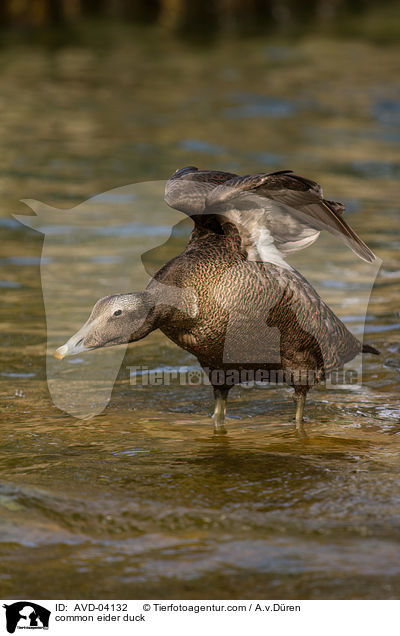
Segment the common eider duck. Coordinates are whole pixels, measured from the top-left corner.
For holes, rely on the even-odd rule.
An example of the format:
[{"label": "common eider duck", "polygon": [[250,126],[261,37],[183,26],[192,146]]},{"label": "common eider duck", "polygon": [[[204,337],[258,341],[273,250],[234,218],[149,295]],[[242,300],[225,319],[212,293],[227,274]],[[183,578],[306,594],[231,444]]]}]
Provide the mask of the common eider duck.
[{"label": "common eider duck", "polygon": [[175,343],[195,356],[207,374],[214,391],[214,432],[223,433],[228,392],[235,385],[253,379],[267,382],[278,377],[294,388],[296,427],[302,430],[305,399],[310,388],[360,353],[379,353],[374,347],[361,344],[323,301],[311,285],[286,262],[285,255],[309,247],[323,229],[337,236],[364,261],[371,262],[376,258],[372,252],[343,219],[344,206],[337,202],[325,200],[320,185],[289,170],[243,176],[225,172],[202,170],[190,166],[176,171],[166,183],[165,200],[167,204],[191,217],[195,226],[182,253],[165,264],[157,271],[144,291],[106,296],[97,301],[86,323],[55,354],[57,359],[95,349],[138,341],[158,328]]}]

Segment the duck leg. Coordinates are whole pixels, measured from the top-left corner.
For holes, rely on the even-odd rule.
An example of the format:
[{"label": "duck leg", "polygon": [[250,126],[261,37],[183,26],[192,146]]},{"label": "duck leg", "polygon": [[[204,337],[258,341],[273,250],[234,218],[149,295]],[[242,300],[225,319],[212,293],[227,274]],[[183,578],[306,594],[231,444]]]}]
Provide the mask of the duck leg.
[{"label": "duck leg", "polygon": [[300,391],[295,388],[294,400],[296,405],[296,413],[295,417],[296,423],[296,430],[303,435],[305,434],[303,417],[304,413],[304,409],[306,398],[306,393],[304,390]]},{"label": "duck leg", "polygon": [[226,404],[229,389],[217,387],[213,387],[215,400],[214,405],[214,411],[213,415],[214,423],[214,434],[226,434],[225,424]]}]

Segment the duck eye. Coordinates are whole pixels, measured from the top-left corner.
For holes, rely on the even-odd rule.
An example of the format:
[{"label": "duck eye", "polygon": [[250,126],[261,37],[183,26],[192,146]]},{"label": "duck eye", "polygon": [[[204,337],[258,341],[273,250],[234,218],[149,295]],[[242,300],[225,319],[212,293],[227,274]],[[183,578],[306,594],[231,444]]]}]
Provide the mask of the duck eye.
[{"label": "duck eye", "polygon": [[116,316],[118,316],[122,314],[122,310],[116,310],[113,315]]}]

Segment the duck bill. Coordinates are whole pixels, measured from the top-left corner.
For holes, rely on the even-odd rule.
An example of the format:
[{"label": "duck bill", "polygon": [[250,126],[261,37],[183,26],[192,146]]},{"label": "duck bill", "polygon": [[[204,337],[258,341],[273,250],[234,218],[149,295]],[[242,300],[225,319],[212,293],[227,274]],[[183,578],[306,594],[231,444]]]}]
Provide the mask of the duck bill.
[{"label": "duck bill", "polygon": [[72,356],[90,350],[95,347],[89,347],[84,345],[84,341],[86,337],[92,329],[95,324],[97,320],[91,322],[87,321],[78,332],[71,337],[67,342],[56,350],[54,354],[55,358],[60,360],[67,356]]}]

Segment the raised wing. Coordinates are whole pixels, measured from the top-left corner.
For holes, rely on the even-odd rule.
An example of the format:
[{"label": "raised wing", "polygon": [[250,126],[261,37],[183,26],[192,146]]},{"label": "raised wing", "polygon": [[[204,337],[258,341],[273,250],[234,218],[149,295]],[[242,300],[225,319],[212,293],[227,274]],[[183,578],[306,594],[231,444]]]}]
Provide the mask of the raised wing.
[{"label": "raised wing", "polygon": [[368,262],[375,261],[375,255],[356,234],[343,218],[344,206],[340,203],[324,199],[321,187],[317,183],[286,170],[268,174],[260,174],[235,177],[212,189],[206,200],[206,209],[228,216],[236,216],[234,211],[238,211],[243,225],[249,227],[249,232],[254,236],[264,230],[268,230],[269,238],[280,252],[286,253],[306,247],[316,240],[321,230],[325,230],[339,237],[362,259]]},{"label": "raised wing", "polygon": [[199,171],[196,167],[190,166],[177,170],[166,183],[164,199],[168,205],[183,212],[192,218],[195,223],[196,228],[201,232],[208,231],[218,231],[220,228],[219,222],[213,214],[206,214],[206,199],[213,189],[237,176],[236,174],[232,173],[217,171]]},{"label": "raised wing", "polygon": [[242,241],[242,249],[250,260],[259,260],[272,262],[288,267],[282,255],[310,246],[317,238],[321,230],[326,230],[342,239],[359,257],[370,263],[376,258],[373,253],[342,218],[344,208],[342,204],[324,199],[321,187],[317,183],[297,175],[289,170],[245,176],[241,177],[231,173],[215,171],[200,171],[194,167],[188,167],[177,171],[166,183],[165,199],[168,204],[192,217],[198,230],[222,232],[227,222],[236,226]]}]

